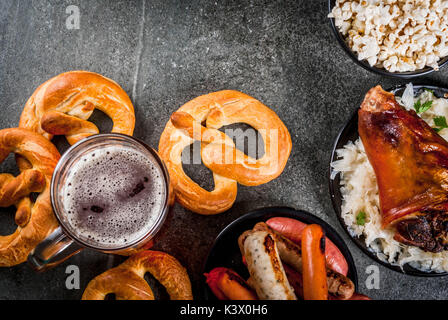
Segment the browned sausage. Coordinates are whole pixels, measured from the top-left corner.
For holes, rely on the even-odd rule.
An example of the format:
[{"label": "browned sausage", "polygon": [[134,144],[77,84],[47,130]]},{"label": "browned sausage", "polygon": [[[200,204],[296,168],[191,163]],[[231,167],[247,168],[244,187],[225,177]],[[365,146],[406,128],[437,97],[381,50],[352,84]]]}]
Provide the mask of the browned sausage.
[{"label": "browned sausage", "polygon": [[[268,232],[272,235],[276,242],[281,260],[292,267],[301,274],[303,274],[302,256],[302,252],[301,248],[290,240],[273,230],[264,222],[260,222],[255,225],[253,230],[263,230]],[[354,294],[354,284],[349,278],[333,270],[327,266],[327,284],[329,293],[341,299],[348,299]]]},{"label": "browned sausage", "polygon": [[239,244],[246,261],[249,272],[252,279],[252,284],[259,298],[263,300],[295,300],[297,299],[288,281],[279,256],[276,244],[271,234],[265,231],[250,231],[242,234],[239,239]]},{"label": "browned sausage", "polygon": [[[275,217],[266,221],[266,224],[274,230],[278,232],[295,243],[300,246],[301,245],[302,231],[306,228],[307,224],[304,223],[295,219],[283,217]],[[346,276],[348,272],[348,264],[345,258],[337,246],[330,240],[326,237],[326,260],[329,267],[338,272]]]}]

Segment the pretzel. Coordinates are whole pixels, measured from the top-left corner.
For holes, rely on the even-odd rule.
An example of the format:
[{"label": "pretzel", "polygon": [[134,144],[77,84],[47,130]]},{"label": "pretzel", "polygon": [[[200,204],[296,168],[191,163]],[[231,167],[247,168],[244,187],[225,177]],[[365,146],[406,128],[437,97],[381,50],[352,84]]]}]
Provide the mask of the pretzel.
[{"label": "pretzel", "polygon": [[84,71],[71,71],[59,75],[50,79],[38,87],[27,102],[20,118],[19,127],[25,128],[43,135],[50,140],[53,135],[65,135],[69,143],[73,144],[91,135],[99,133],[97,126],[87,120],[96,108],[108,115],[113,121],[112,132],[132,135],[135,124],[135,118],[133,105],[125,91],[114,81],[96,73]]},{"label": "pretzel", "polygon": [[119,266],[108,270],[90,281],[82,296],[82,300],[104,300],[107,294],[114,293],[117,300],[154,300],[154,296],[152,290],[144,278],[146,272],[150,272],[166,289],[169,295],[171,300],[193,300],[190,280],[184,267],[172,256],[162,252],[156,251],[143,251],[132,256]]},{"label": "pretzel", "polygon": [[[237,193],[237,183],[248,186],[256,186],[271,181],[280,175],[286,165],[292,146],[290,135],[286,127],[274,111],[270,109],[259,101],[241,92],[229,90],[225,90],[204,95],[196,98],[183,105],[177,112],[173,113],[161,136],[159,144],[159,152],[169,171],[175,193],[176,199],[181,205],[194,212],[207,215],[220,213],[230,208],[235,201]],[[247,156],[241,150],[236,149],[232,139],[217,129],[234,123],[245,123],[257,130],[264,140],[265,155],[258,159]],[[202,188],[185,174],[182,165],[181,155],[185,147],[190,145],[196,140],[201,141],[201,157],[204,165],[212,171],[215,185],[214,190],[210,192]],[[206,126],[201,125],[205,122]]]},{"label": "pretzel", "polygon": [[[9,174],[0,174],[0,207],[8,207],[14,204],[17,209],[15,217],[15,221],[18,226],[13,234],[5,236],[0,236],[0,266],[11,266],[19,264],[25,261],[28,255],[34,248],[41,241],[58,226],[56,219],[53,214],[50,199],[50,186],[52,174],[60,156],[56,148],[51,142],[39,135],[24,129],[16,128],[0,130],[0,164],[12,151],[27,160],[28,166],[16,178]],[[35,192],[41,193],[34,202],[30,199],[29,194]]]}]

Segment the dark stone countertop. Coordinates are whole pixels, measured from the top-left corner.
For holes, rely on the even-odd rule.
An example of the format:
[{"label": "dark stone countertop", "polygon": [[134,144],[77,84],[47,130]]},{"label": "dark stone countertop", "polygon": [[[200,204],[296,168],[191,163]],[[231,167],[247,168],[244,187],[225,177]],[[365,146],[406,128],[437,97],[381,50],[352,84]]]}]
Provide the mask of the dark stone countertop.
[{"label": "dark stone countertop", "polygon": [[[275,111],[290,130],[294,147],[283,175],[270,183],[256,187],[239,187],[238,198],[232,209],[217,216],[202,216],[186,211],[177,204],[171,211],[155,247],[174,255],[187,267],[197,296],[203,283],[202,266],[212,241],[226,225],[249,210],[265,206],[284,205],[306,210],[322,218],[334,226],[349,246],[358,267],[360,291],[376,299],[443,299],[447,297],[448,278],[418,278],[397,273],[380,266],[380,290],[367,290],[366,285],[366,267],[375,263],[358,249],[343,231],[332,208],[328,191],[327,171],[331,148],[337,133],[360,103],[367,90],[378,83],[386,87],[406,82],[378,76],[363,69],[351,61],[336,41],[327,18],[327,2],[323,0],[260,1],[175,1],[171,0],[133,1],[36,1],[2,0],[0,4],[0,128],[16,127],[23,106],[36,87],[49,78],[68,70],[83,69],[98,72],[117,81],[132,98],[136,111],[136,136],[156,148],[159,137],[171,113],[195,96],[223,89],[236,89],[257,98]],[[84,251],[56,268],[43,274],[36,274],[25,264],[12,268],[0,268],[0,299],[79,299],[89,280],[109,267],[119,264],[124,259],[89,251]],[[66,290],[66,266],[72,264],[79,266],[81,273],[81,290]],[[72,4],[79,6],[81,17],[79,30],[66,29],[66,7]],[[416,83],[434,84],[447,87],[448,67],[439,72],[416,79]],[[13,213],[1,208],[0,230],[3,235],[13,230]],[[210,173],[201,168],[195,179],[203,183],[210,180]],[[15,170],[11,157],[0,168],[2,172]],[[64,150],[63,138],[55,141]],[[105,117],[97,114],[99,121]]]}]

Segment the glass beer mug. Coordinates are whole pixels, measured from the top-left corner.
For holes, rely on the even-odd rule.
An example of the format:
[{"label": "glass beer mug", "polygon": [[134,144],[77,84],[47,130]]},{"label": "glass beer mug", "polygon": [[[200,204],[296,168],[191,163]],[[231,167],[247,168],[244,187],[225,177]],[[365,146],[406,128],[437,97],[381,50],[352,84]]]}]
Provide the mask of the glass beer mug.
[{"label": "glass beer mug", "polygon": [[54,212],[60,226],[35,248],[28,257],[28,261],[35,270],[41,271],[59,264],[85,248],[91,249],[107,253],[130,254],[137,250],[150,246],[151,240],[160,229],[164,221],[170,206],[170,184],[168,171],[156,151],[137,139],[126,135],[111,133],[93,135],[73,145],[61,158],[54,171],[51,184],[51,200]]}]

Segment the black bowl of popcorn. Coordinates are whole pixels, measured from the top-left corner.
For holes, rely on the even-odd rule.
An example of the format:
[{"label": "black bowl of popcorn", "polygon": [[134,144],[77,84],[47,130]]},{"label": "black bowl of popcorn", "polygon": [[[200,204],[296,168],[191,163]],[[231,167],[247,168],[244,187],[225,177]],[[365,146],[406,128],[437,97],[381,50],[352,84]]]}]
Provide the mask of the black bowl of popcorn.
[{"label": "black bowl of popcorn", "polygon": [[411,78],[428,74],[438,70],[448,63],[448,9],[435,2],[428,0],[419,5],[399,3],[393,4],[380,3],[373,5],[367,1],[357,0],[329,0],[329,16],[331,25],[337,40],[353,61],[367,70],[386,76],[402,78]]}]

